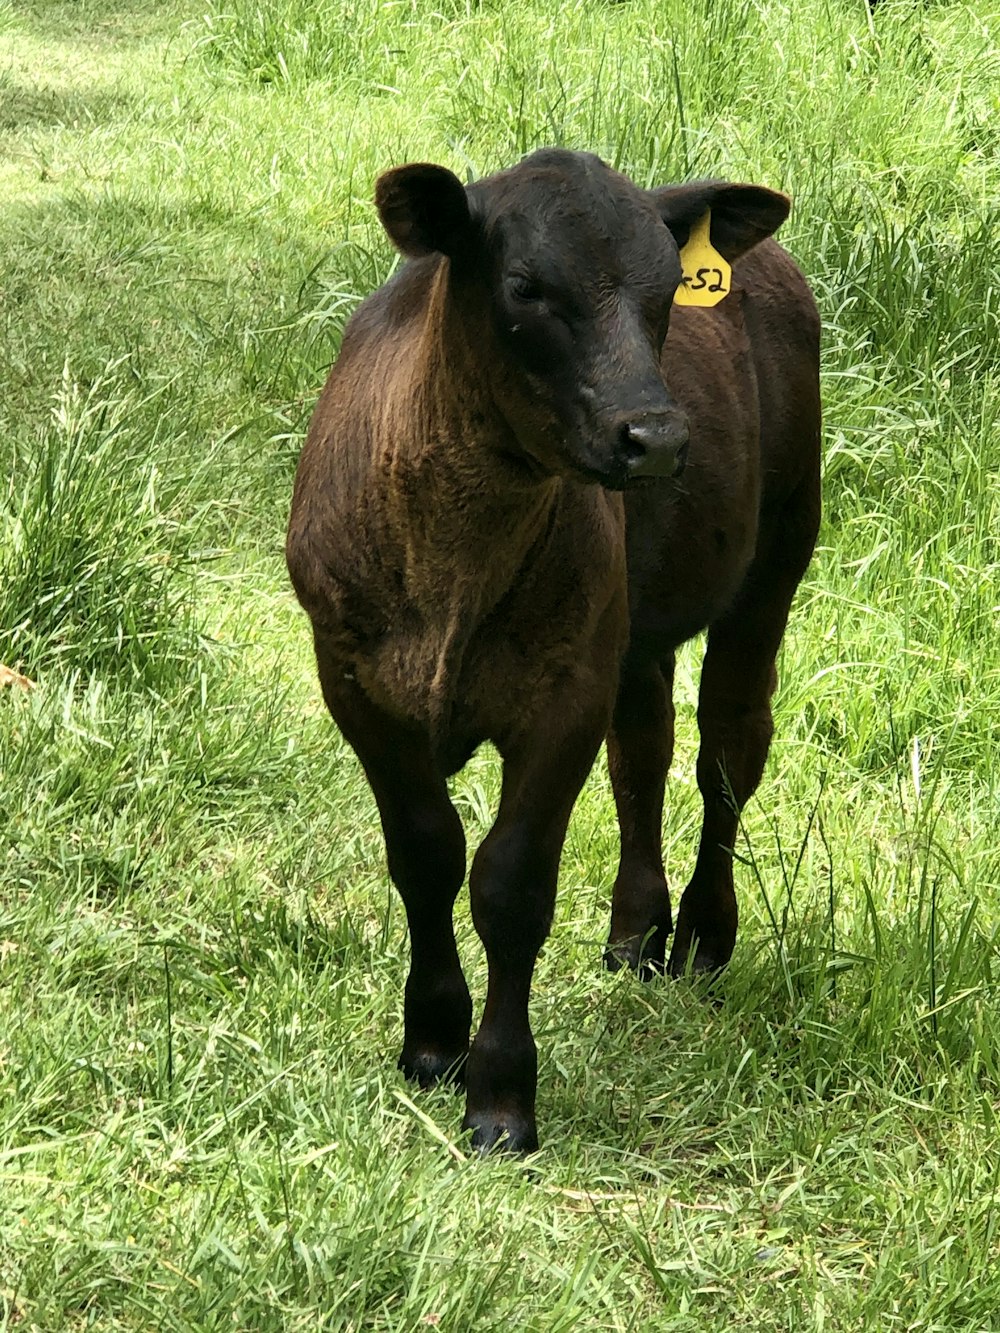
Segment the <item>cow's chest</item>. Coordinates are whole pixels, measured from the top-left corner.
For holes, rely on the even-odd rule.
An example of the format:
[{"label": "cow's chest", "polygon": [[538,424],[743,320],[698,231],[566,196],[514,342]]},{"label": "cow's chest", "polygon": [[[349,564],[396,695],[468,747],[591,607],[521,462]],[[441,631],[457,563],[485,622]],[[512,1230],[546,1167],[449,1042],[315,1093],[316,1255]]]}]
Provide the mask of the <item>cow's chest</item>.
[{"label": "cow's chest", "polygon": [[570,540],[559,540],[559,533],[521,566],[501,596],[477,599],[466,586],[450,600],[444,595],[422,605],[409,601],[382,617],[382,633],[356,645],[352,654],[354,675],[366,694],[386,712],[427,732],[448,771],[455,771],[482,740],[493,740],[502,750],[510,738],[525,731],[570,692],[592,697],[595,691],[614,694],[617,661],[625,641],[625,586],[623,533],[619,510],[607,525],[582,525]]},{"label": "cow's chest", "polygon": [[559,607],[520,597],[477,621],[468,611],[445,620],[425,619],[411,609],[375,643],[355,654],[354,672],[365,693],[391,714],[427,729],[441,746],[459,751],[470,750],[486,739],[498,741],[549,699],[594,656],[598,625],[591,602],[578,591],[565,598]]}]

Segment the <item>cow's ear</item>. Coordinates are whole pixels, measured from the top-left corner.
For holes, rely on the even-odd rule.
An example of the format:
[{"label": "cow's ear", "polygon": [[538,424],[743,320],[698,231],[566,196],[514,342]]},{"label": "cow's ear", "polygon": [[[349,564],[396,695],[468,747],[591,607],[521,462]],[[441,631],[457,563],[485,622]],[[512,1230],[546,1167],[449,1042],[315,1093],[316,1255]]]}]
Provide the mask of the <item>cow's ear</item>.
[{"label": "cow's ear", "polygon": [[791,204],[787,196],[759,186],[704,180],[685,185],[658,188],[650,192],[663,220],[681,247],[686,243],[692,226],[710,209],[711,213],[710,239],[715,248],[731,262],[773,233],[788,216]]},{"label": "cow's ear", "polygon": [[395,168],[380,177],[376,186],[375,200],[383,226],[396,247],[406,256],[418,257],[437,252],[450,256],[455,255],[467,240],[472,223],[465,188],[452,172],[441,166],[425,163],[416,163]]}]

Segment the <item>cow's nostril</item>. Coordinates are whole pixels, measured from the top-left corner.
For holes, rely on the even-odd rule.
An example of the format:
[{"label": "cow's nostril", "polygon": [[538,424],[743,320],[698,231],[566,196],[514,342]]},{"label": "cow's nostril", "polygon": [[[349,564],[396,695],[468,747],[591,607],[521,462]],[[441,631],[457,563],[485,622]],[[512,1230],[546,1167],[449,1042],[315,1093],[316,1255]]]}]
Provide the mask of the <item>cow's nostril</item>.
[{"label": "cow's nostril", "polygon": [[647,451],[647,445],[642,439],[638,430],[627,422],[621,429],[622,449],[626,462],[631,465],[640,461],[645,455]]}]

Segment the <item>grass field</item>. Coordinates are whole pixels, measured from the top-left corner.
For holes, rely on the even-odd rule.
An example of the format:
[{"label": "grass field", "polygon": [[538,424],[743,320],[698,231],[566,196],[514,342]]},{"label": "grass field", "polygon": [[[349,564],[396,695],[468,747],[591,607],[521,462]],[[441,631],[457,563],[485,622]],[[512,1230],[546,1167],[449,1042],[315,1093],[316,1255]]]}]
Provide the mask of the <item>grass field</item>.
[{"label": "grass field", "polygon": [[[957,3],[818,0],[0,0],[0,661],[37,683],[0,689],[0,1328],[35,1330],[577,1329],[990,1330],[1000,1325],[1000,16],[997,0]],[[407,948],[369,791],[319,703],[305,622],[285,581],[282,538],[297,450],[347,314],[395,262],[370,204],[374,177],[391,164],[425,158],[480,175],[545,142],[595,149],[646,185],[713,173],[788,190],[796,205],[782,236],[813,282],[824,318],[825,524],[782,654],[773,756],[738,845],[742,935],[716,1004],[696,985],[604,975],[599,963],[617,849],[609,779],[598,764],[577,806],[564,856],[557,919],[534,985],[542,1151],[529,1162],[472,1159],[460,1134],[461,1102],[446,1091],[416,1092],[395,1072]],[[697,644],[678,670],[678,747],[663,834],[673,885],[686,883],[700,815],[693,769]],[[484,751],[454,783],[472,842],[487,828],[499,786],[496,761]],[[482,955],[462,901],[458,936],[477,1003],[485,993]]]}]

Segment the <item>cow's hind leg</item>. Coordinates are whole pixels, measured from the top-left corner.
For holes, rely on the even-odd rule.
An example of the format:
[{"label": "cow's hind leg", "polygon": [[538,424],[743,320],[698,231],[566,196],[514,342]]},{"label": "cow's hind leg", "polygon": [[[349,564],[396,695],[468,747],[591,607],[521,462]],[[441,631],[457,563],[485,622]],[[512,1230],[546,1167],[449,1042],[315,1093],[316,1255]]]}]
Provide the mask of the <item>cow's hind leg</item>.
[{"label": "cow's hind leg", "polygon": [[426,1085],[443,1078],[459,1080],[463,1075],[471,1022],[471,999],[458,955],[453,928],[453,905],[465,877],[465,840],[460,820],[450,800],[444,776],[434,761],[428,738],[419,730],[402,726],[373,705],[317,640],[317,654],[324,695],[333,716],[362,763],[378,804],[385,840],[390,875],[404,903],[412,952],[404,999],[404,1040],[398,1063],[407,1076]]},{"label": "cow's hind leg", "polygon": [[694,874],[681,899],[668,971],[679,976],[689,964],[697,971],[713,971],[727,964],[734,947],[739,919],[733,881],[733,854],[741,811],[761,780],[773,732],[770,700],[776,685],[775,663],[792,599],[812,552],[818,520],[818,498],[812,478],[771,526],[769,543],[757,556],[735,605],[709,629],[700,685],[698,716],[701,739],[696,775],[704,806],[704,822]]},{"label": "cow's hind leg", "polygon": [[623,666],[612,726],[607,739],[608,760],[621,832],[621,857],[613,892],[610,935],[604,961],[610,970],[617,970],[624,965],[647,974],[663,968],[666,942],[672,929],[671,906],[662,860],[662,817],[665,783],[674,745],[674,710],[672,700],[674,661],[672,654],[661,663],[631,654]]}]

